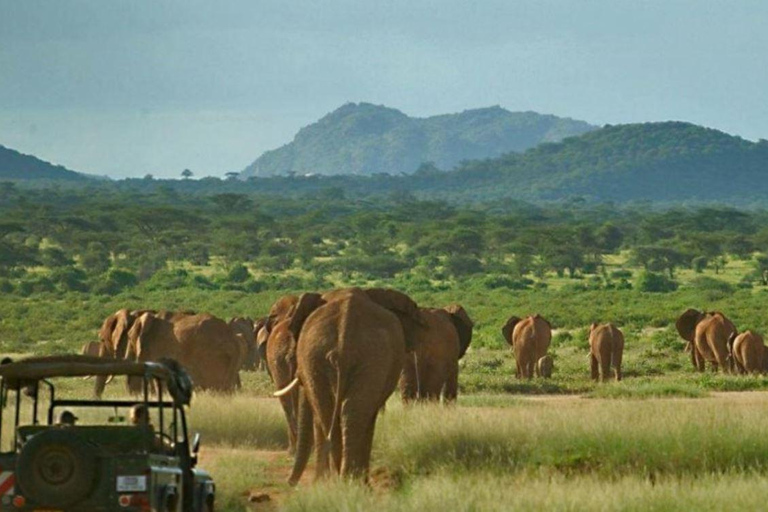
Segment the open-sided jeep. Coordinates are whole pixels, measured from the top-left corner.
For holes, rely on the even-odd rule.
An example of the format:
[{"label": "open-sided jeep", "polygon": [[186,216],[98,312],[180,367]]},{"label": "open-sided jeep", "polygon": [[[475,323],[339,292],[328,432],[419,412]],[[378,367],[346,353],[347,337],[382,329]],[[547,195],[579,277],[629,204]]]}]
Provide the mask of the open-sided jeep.
[{"label": "open-sided jeep", "polygon": [[[215,487],[211,476],[196,467],[199,435],[190,444],[185,413],[191,397],[191,383],[185,372],[173,361],[158,363],[140,363],[83,356],[55,356],[30,358],[0,366],[0,511],[185,511],[213,511]],[[56,386],[71,390],[61,379],[100,376],[122,376],[143,381],[143,397],[135,400],[88,400],[64,398],[57,395]],[[140,419],[133,423],[127,419],[128,412],[141,411]]]}]

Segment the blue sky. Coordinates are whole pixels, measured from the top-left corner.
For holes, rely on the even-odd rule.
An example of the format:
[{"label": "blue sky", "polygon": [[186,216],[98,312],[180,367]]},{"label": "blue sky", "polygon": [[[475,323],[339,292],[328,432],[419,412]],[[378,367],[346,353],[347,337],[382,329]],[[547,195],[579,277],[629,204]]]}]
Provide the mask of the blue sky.
[{"label": "blue sky", "polygon": [[223,2],[139,0],[0,0],[0,144],[85,172],[118,177],[152,175],[174,177],[187,167],[201,177],[242,169],[264,151],[289,142],[298,129],[348,101],[365,101],[395,107],[410,115],[425,116],[499,104],[510,110],[531,110],[582,119],[596,124],[670,120],[687,120],[755,140],[768,137],[768,2],[692,0],[642,1],[399,1],[284,1],[228,0]]}]

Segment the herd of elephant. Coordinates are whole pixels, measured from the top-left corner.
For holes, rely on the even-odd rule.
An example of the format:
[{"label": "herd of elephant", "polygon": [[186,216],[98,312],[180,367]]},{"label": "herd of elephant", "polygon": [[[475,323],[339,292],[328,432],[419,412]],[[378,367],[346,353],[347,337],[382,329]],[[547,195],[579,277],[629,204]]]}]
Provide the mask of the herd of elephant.
[{"label": "herd of elephant", "polygon": [[[272,305],[267,316],[259,320],[237,317],[227,322],[214,316],[186,311],[177,312],[122,309],[107,318],[99,331],[100,341],[87,344],[82,351],[102,357],[149,361],[172,357],[186,367],[197,388],[228,392],[240,387],[239,371],[263,368],[269,372],[287,420],[290,451],[296,456],[289,482],[295,485],[303,474],[313,448],[316,454],[316,479],[333,471],[344,476],[367,478],[376,418],[399,383],[402,400],[456,400],[458,389],[459,362],[471,343],[474,324],[462,306],[456,303],[442,308],[421,308],[409,296],[396,290],[379,288],[345,288],[327,292],[283,296]],[[737,335],[735,327],[722,313],[688,310],[679,317],[675,327],[686,341],[695,368],[703,371],[706,360],[729,371],[752,372],[766,370],[768,354],[760,336],[751,330]],[[512,316],[500,331],[515,353],[517,378],[551,377],[553,359],[548,354],[552,333],[551,324],[538,314],[522,318]],[[613,324],[592,324],[589,336],[591,378],[604,381],[613,376],[620,381],[624,339],[621,330]],[[106,379],[96,380],[96,394],[102,394]],[[132,392],[139,391],[129,383]]]}]

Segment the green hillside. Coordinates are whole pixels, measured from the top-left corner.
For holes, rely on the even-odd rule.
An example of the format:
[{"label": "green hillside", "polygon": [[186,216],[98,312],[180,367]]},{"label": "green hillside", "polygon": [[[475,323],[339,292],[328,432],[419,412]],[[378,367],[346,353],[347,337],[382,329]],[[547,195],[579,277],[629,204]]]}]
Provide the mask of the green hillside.
[{"label": "green hillside", "polygon": [[62,166],[49,163],[30,155],[26,155],[12,149],[0,145],[0,180],[61,180],[72,181],[89,179],[81,174],[70,170]]},{"label": "green hillside", "polygon": [[741,198],[768,198],[768,141],[754,143],[719,131],[681,122],[663,122],[611,126],[557,143],[541,145],[521,155],[510,154],[498,159],[468,163],[447,178],[444,189],[471,189],[470,193],[478,198],[512,197],[549,200],[572,196],[580,196],[590,200],[715,201],[737,201]]},{"label": "green hillside", "polygon": [[412,118],[395,109],[364,103],[349,103],[299,131],[292,142],[278,149],[266,152],[243,172],[243,177],[295,174],[301,175],[312,174],[328,175],[343,174],[368,175],[379,173],[413,173],[423,162],[431,162],[441,169],[450,169],[465,160],[496,157],[508,152],[524,151],[541,143],[557,141],[568,136],[581,134],[595,128],[585,122],[528,112],[510,112],[498,106],[424,118]]}]

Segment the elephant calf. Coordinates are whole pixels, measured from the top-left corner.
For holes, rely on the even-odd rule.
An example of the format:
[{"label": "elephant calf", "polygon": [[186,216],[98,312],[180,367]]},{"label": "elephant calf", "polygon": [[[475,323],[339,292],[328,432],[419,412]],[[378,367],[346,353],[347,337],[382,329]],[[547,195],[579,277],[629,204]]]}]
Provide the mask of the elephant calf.
[{"label": "elephant calf", "polygon": [[510,317],[502,329],[502,334],[507,343],[511,345],[515,354],[516,362],[516,377],[531,379],[534,373],[539,374],[538,361],[546,355],[551,341],[551,324],[541,316],[537,314],[523,319],[514,316]]},{"label": "elephant calf", "polygon": [[554,365],[553,360],[551,356],[547,354],[539,359],[537,363],[538,376],[539,375],[544,378],[551,378]]},{"label": "elephant calf", "polygon": [[405,360],[399,384],[403,401],[407,402],[415,399],[440,400],[441,394],[446,402],[456,401],[458,389],[459,360],[464,356],[471,342],[474,324],[462,306],[454,304],[441,309],[420,308],[419,313],[425,326],[419,329],[417,347]]},{"label": "elephant calf", "polygon": [[749,330],[737,335],[733,335],[730,340],[732,343],[731,348],[733,360],[737,373],[764,373],[768,364],[768,354],[762,336],[753,331]]},{"label": "elephant calf", "polygon": [[592,380],[605,382],[609,377],[611,364],[614,368],[616,381],[620,381],[622,377],[621,370],[621,366],[624,344],[624,337],[622,332],[613,323],[602,324],[592,323],[589,336],[590,352],[591,374]]}]

